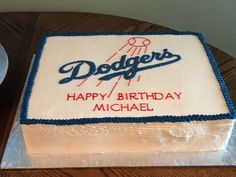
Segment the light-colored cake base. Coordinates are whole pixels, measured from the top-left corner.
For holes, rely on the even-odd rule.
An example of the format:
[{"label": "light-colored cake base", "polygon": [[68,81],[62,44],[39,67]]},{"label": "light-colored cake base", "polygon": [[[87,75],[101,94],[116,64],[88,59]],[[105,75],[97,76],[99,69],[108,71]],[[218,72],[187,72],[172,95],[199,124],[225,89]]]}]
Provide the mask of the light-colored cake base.
[{"label": "light-colored cake base", "polygon": [[111,123],[103,124],[55,126],[53,125],[22,125],[27,151],[29,154],[36,153],[99,153],[122,152],[136,152],[140,153],[157,152],[181,152],[204,151],[217,151],[224,150],[227,144],[235,121],[226,119],[225,120],[211,121],[199,121],[176,123],[149,123],[143,124],[129,123],[115,124]]},{"label": "light-colored cake base", "polygon": [[[199,34],[190,34],[181,35],[170,34],[160,35],[112,35],[78,36],[49,36],[45,38],[45,42],[42,46],[42,52],[37,59],[33,69],[32,75],[22,109],[22,129],[28,154],[54,153],[63,154],[86,153],[90,154],[99,153],[131,153],[182,152],[223,151],[228,143],[234,123],[232,106],[227,101],[222,91],[225,90],[219,82],[214,72],[214,67],[210,61],[209,55]],[[122,57],[126,56],[126,61],[132,61],[132,57],[138,57],[141,62],[141,57],[145,56],[163,55],[167,49],[170,53],[163,59],[157,58],[150,63],[140,63],[137,68],[157,66],[163,66],[136,73],[135,77],[128,80],[122,75],[110,80],[98,80],[103,74],[94,74],[84,79],[79,79],[71,75],[73,70],[79,76],[88,72],[88,65],[79,66],[78,61],[94,62],[94,66],[111,66],[115,63],[122,61]],[[121,123],[120,119],[144,119],[148,117],[155,117],[155,121],[148,123]],[[128,43],[135,39],[144,39],[150,41],[144,48],[139,46],[135,48],[136,43]],[[106,118],[112,118],[118,123],[107,123],[85,124],[90,122],[86,119],[95,119],[99,122],[107,122]],[[173,123],[163,122],[163,116],[173,116]],[[130,107],[134,104],[139,106],[138,110],[123,109],[119,107]],[[74,119],[81,120],[82,124],[72,125]],[[74,78],[69,83],[61,82],[66,78]],[[182,116],[183,120],[175,122],[175,116]],[[197,120],[195,116],[202,117],[198,121],[184,122],[190,120]],[[169,62],[174,60],[178,62],[166,65]],[[54,121],[60,122],[59,125],[53,125]],[[149,96],[140,96],[139,93],[144,93]],[[114,70],[109,72],[115,74],[119,72]],[[153,98],[153,93],[160,96]],[[129,71],[125,68],[118,71]],[[215,121],[200,121],[209,119]],[[128,69],[135,69],[134,65]],[[101,105],[106,105],[102,110]],[[98,95],[93,97],[88,95]]]}]

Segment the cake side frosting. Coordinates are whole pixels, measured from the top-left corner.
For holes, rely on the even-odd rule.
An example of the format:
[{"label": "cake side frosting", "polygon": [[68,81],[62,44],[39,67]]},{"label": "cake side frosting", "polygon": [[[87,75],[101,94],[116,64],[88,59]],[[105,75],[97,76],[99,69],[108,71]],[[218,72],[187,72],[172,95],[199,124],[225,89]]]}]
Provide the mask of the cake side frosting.
[{"label": "cake side frosting", "polygon": [[206,120],[232,118],[234,110],[230,102],[230,98],[226,97],[224,86],[217,78],[212,70],[213,63],[209,61],[209,54],[206,50],[205,45],[201,36],[190,33],[168,34],[163,35],[133,33],[120,35],[113,34],[107,35],[101,35],[49,36],[44,39],[45,44],[41,50],[41,54],[38,59],[39,68],[36,68],[37,72],[32,89],[24,104],[22,115],[22,123],[76,124],[104,122],[152,122]]},{"label": "cake side frosting", "polygon": [[144,153],[146,154],[154,152],[185,152],[218,151],[223,151],[228,143],[234,122],[233,118],[224,120],[206,121],[176,122],[177,123],[162,123],[158,122],[142,124],[144,123],[121,123],[123,124],[111,123],[90,124],[82,125],[67,125],[61,126],[37,124],[31,125],[22,125],[27,151],[29,154],[40,153],[117,153]]}]

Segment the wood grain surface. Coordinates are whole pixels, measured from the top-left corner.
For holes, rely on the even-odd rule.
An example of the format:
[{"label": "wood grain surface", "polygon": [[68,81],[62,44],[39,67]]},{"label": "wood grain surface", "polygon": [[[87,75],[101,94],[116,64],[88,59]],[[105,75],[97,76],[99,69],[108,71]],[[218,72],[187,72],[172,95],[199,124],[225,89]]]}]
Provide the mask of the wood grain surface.
[{"label": "wood grain surface", "polygon": [[[27,74],[31,59],[37,48],[40,36],[45,32],[69,32],[116,31],[132,32],[133,31],[144,31],[167,32],[173,30],[157,25],[132,19],[87,13],[0,13],[0,42],[5,48],[9,56],[9,69],[6,77],[2,85],[0,85],[0,160],[1,160],[9,134],[19,101]],[[84,176],[82,177],[91,176],[95,177],[136,176],[181,177],[187,176],[190,177],[204,177],[208,176],[221,177],[231,177],[236,176],[236,167],[213,167],[165,167],[119,168],[81,168],[49,169],[25,169],[19,170],[15,169],[9,170],[0,170],[0,177],[11,176],[17,177],[22,176]],[[210,47],[216,59],[227,86],[231,97],[236,106],[236,59],[214,47]]]}]

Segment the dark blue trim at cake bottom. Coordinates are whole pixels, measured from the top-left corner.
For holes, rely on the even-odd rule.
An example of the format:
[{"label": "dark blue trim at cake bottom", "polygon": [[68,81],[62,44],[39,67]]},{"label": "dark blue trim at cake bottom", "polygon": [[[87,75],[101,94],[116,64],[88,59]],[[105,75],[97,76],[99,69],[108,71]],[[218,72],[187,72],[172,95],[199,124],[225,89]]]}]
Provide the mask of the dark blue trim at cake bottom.
[{"label": "dark blue trim at cake bottom", "polygon": [[[40,41],[40,45],[35,58],[26,88],[25,94],[24,95],[21,113],[21,124],[41,124],[64,125],[80,124],[103,123],[136,123],[159,122],[181,122],[200,121],[215,120],[228,119],[232,119],[236,118],[236,112],[232,101],[228,93],[226,86],[218,68],[215,59],[210,50],[205,40],[202,35],[202,34],[194,32],[170,32],[166,33],[154,32],[79,32],[73,33],[48,33],[43,36]],[[117,117],[109,118],[111,117],[95,118],[84,118],[78,119],[78,118],[66,120],[57,120],[49,119],[51,120],[37,119],[28,119],[28,104],[31,94],[34,83],[35,78],[40,64],[40,60],[44,46],[48,37],[53,36],[72,36],[70,37],[77,36],[93,36],[96,35],[194,35],[198,37],[204,48],[208,57],[214,73],[219,83],[222,92],[225,99],[226,104],[230,112],[226,114],[204,115],[199,115],[177,116],[172,116],[168,115],[164,116],[139,117]]]},{"label": "dark blue trim at cake bottom", "polygon": [[201,121],[218,120],[229,119],[233,119],[231,118],[230,118],[230,114],[219,114],[217,115],[198,115],[178,116],[160,116],[140,117],[112,117],[94,118],[90,118],[72,119],[64,120],[66,119],[60,120],[52,119],[48,120],[40,119],[21,119],[21,123],[24,124],[40,124],[61,125],[65,125],[84,124],[105,123],[138,123],[159,122],[180,122]]}]

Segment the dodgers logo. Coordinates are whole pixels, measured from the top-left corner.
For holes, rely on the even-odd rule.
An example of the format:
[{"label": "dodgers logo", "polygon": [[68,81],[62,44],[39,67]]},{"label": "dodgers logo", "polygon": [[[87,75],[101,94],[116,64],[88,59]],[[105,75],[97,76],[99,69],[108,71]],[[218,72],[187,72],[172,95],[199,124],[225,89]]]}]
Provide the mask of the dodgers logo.
[{"label": "dodgers logo", "polygon": [[[171,64],[176,62],[180,60],[182,56],[174,54],[173,54],[166,49],[165,50],[164,48],[163,53],[153,52],[149,55],[145,55],[132,57],[129,58],[125,55],[122,56],[119,61],[114,62],[111,64],[104,64],[97,66],[94,62],[87,60],[81,60],[70,62],[66,64],[65,64],[59,68],[59,72],[63,74],[67,74],[70,73],[70,76],[62,79],[59,82],[59,84],[64,84],[69,82],[73,80],[84,79],[85,79],[94,75],[100,75],[99,80],[110,80],[115,77],[122,76],[127,80],[134,78],[137,73],[143,71]],[[89,68],[87,73],[81,74],[80,73],[80,69],[85,66]],[[166,60],[163,62],[159,63],[153,62],[156,61],[163,61],[161,60]],[[140,64],[145,64],[145,66],[139,67]]]},{"label": "dodgers logo", "polygon": [[[128,40],[126,44],[119,49],[120,52],[123,49],[127,46],[131,46],[127,53],[133,48],[134,48],[130,56],[124,55],[121,56],[120,59],[110,64],[106,63],[100,65],[96,65],[92,60],[86,60],[88,59],[74,61],[67,63],[63,65],[59,68],[59,73],[68,75],[60,80],[59,79],[59,84],[65,84],[70,82],[74,80],[88,79],[89,77],[98,76],[98,80],[103,81],[108,81],[114,78],[118,77],[122,77],[127,80],[133,79],[138,73],[143,72],[147,70],[154,69],[175,63],[181,60],[181,56],[173,53],[167,49],[164,49],[160,52],[153,51],[148,54],[139,55],[139,54],[143,47],[145,49],[144,53],[146,53],[147,47],[151,42],[150,40],[142,37],[133,37]],[[81,74],[80,70],[84,67],[89,68],[86,73]],[[105,61],[107,62],[119,52],[115,52],[110,58]],[[136,51],[137,55],[134,55]]]}]

